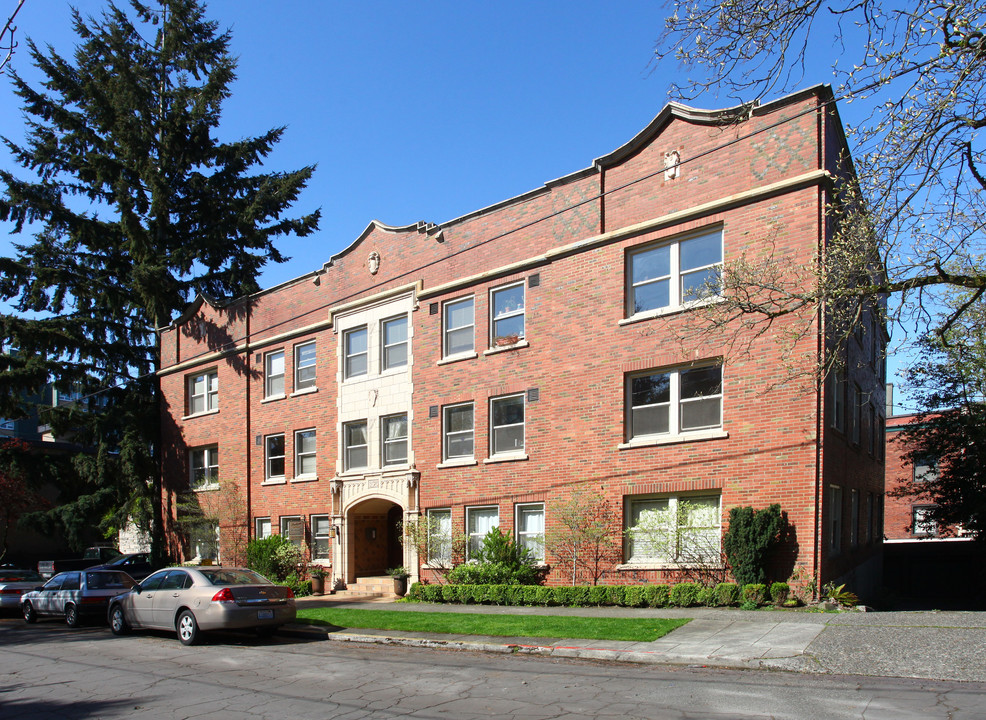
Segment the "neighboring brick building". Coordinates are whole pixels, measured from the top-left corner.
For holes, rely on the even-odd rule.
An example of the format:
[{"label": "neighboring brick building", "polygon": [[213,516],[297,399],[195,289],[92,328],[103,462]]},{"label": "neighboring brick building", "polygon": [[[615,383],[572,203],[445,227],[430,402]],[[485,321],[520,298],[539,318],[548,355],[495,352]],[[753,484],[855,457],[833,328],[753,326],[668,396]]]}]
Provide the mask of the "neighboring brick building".
[{"label": "neighboring brick building", "polygon": [[[685,543],[719,537],[730,506],[781,504],[794,528],[773,575],[782,580],[796,569],[822,583],[837,579],[866,594],[880,581],[883,436],[882,329],[869,328],[850,343],[848,368],[822,392],[783,381],[788,371],[776,336],[748,337],[750,353],[733,353],[729,341],[706,338],[700,349],[671,342],[672,331],[687,328],[723,260],[773,251],[793,268],[814,262],[827,231],[824,213],[846,144],[828,87],[815,87],[742,114],[669,105],[636,138],[587,167],[532,191],[445,223],[390,227],[374,221],[354,242],[315,272],[224,305],[201,298],[161,334],[165,508],[173,516],[180,490],[211,491],[214,476],[237,482],[253,536],[279,531],[307,544],[343,583],[401,564],[426,577],[425,559],[397,543],[396,521],[430,515],[439,526],[462,528],[475,538],[496,524],[533,546],[557,523],[551,508],[577,489],[600,491],[613,503],[616,533],[645,519],[673,517],[680,501],[690,501],[670,544],[627,536],[620,559],[605,570],[604,582],[658,581],[673,577]],[[814,359],[824,346],[819,317],[780,317],[773,326],[778,334],[807,322],[813,329],[793,355]],[[565,582],[568,576],[553,566],[549,582]]]}]

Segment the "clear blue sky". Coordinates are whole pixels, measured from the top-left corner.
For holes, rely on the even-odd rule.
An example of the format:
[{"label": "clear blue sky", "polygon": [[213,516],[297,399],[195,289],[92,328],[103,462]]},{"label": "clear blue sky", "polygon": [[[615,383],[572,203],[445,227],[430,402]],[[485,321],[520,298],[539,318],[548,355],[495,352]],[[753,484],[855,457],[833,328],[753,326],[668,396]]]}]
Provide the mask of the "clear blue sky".
[{"label": "clear blue sky", "polygon": [[[284,240],[279,246],[290,262],[269,266],[259,281],[266,288],[315,269],[353,241],[372,219],[398,226],[422,220],[439,223],[514,196],[589,165],[593,159],[614,150],[643,129],[667,102],[670,79],[681,72],[674,58],[654,59],[653,49],[663,30],[664,6],[660,1],[626,0],[619,2],[560,1],[483,3],[436,1],[418,3],[378,0],[346,3],[311,0],[212,0],[208,15],[233,32],[232,51],[239,58],[238,79],[226,104],[219,135],[228,141],[284,124],[288,130],[266,165],[275,170],[318,164],[317,173],[295,208],[299,213],[322,207],[321,230],[309,238]],[[23,39],[50,44],[63,56],[71,56],[76,38],[70,27],[69,4],[61,0],[27,0],[16,19],[20,46],[11,63],[27,79],[37,79]],[[5,78],[0,77],[0,135],[20,140],[23,127],[18,102]],[[834,38],[831,56],[817,51],[802,86],[831,81],[830,59],[840,50]],[[84,15],[97,14],[106,4],[100,0],[76,0],[74,4]],[[718,107],[734,104],[732,99],[707,98],[702,105]],[[852,123],[854,105],[840,105],[844,122]],[[1,235],[0,254],[10,254],[9,236]],[[0,0],[4,19],[17,0]],[[0,148],[0,164],[14,167],[4,148]]]}]

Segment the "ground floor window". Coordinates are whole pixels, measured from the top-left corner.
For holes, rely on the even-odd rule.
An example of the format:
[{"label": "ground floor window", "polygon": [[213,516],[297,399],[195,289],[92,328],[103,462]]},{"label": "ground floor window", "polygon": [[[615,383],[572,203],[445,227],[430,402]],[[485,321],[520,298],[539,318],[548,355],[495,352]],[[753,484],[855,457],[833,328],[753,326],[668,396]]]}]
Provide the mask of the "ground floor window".
[{"label": "ground floor window", "polygon": [[287,539],[294,545],[300,549],[304,543],[304,523],[301,517],[297,516],[282,516],[280,519],[280,534]]},{"label": "ground floor window", "polygon": [[312,542],[312,555],[313,559],[330,559],[330,549],[329,545],[331,534],[331,527],[329,515],[311,515]]},{"label": "ground floor window", "polygon": [[214,564],[220,562],[220,534],[218,524],[209,522],[202,522],[194,525],[189,531],[190,549],[193,555],[192,561],[204,564]]},{"label": "ground floor window", "polygon": [[472,507],[466,509],[466,523],[468,539],[468,556],[472,558],[477,556],[482,547],[484,537],[490,530],[499,526],[498,506]]},{"label": "ground floor window", "polygon": [[256,539],[263,539],[269,537],[271,534],[271,517],[261,517],[255,519],[255,535]]},{"label": "ground floor window", "polygon": [[721,560],[721,515],[719,495],[688,496],[664,495],[658,496],[628,498],[626,510],[627,536],[626,553],[628,563],[718,564]]},{"label": "ground floor window", "polygon": [[515,536],[518,544],[529,551],[532,557],[541,562],[545,560],[544,537],[544,503],[531,503],[529,504],[517,504],[515,512],[515,519],[516,527]]},{"label": "ground floor window", "polygon": [[912,506],[912,531],[915,536],[934,536],[938,535],[938,529],[937,524],[932,516],[933,506],[926,505],[922,506]]},{"label": "ground floor window", "polygon": [[427,563],[442,567],[450,566],[452,559],[452,527],[451,510],[447,509],[427,510],[428,545],[427,552]]}]

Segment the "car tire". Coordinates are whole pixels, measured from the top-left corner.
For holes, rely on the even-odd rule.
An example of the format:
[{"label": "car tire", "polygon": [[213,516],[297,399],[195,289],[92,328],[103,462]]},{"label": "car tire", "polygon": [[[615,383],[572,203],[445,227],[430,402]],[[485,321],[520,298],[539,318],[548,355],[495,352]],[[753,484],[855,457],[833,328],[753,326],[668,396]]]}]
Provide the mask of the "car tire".
[{"label": "car tire", "polygon": [[22,613],[26,623],[32,624],[37,622],[37,614],[31,602],[27,601],[22,604]]},{"label": "car tire", "polygon": [[179,615],[176,624],[176,629],[179,641],[184,645],[189,646],[194,645],[199,641],[200,633],[194,616],[192,612],[188,610],[184,610]]},{"label": "car tire", "polygon": [[117,604],[111,607],[109,619],[110,628],[113,634],[119,636],[127,634],[129,630],[129,626],[127,622],[121,605]]},{"label": "car tire", "polygon": [[72,604],[68,604],[65,608],[65,620],[67,625],[72,628],[75,628],[79,626],[80,622],[79,614],[76,605]]}]

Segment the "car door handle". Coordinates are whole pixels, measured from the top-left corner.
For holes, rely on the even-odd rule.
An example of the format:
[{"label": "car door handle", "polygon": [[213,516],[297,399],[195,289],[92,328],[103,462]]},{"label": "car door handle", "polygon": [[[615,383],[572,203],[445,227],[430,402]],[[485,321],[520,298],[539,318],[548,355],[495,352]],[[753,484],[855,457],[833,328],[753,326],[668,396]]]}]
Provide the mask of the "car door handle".
[{"label": "car door handle", "polygon": [[172,597],[176,597],[174,598],[180,597],[181,593],[179,592],[174,592],[172,595]]}]

